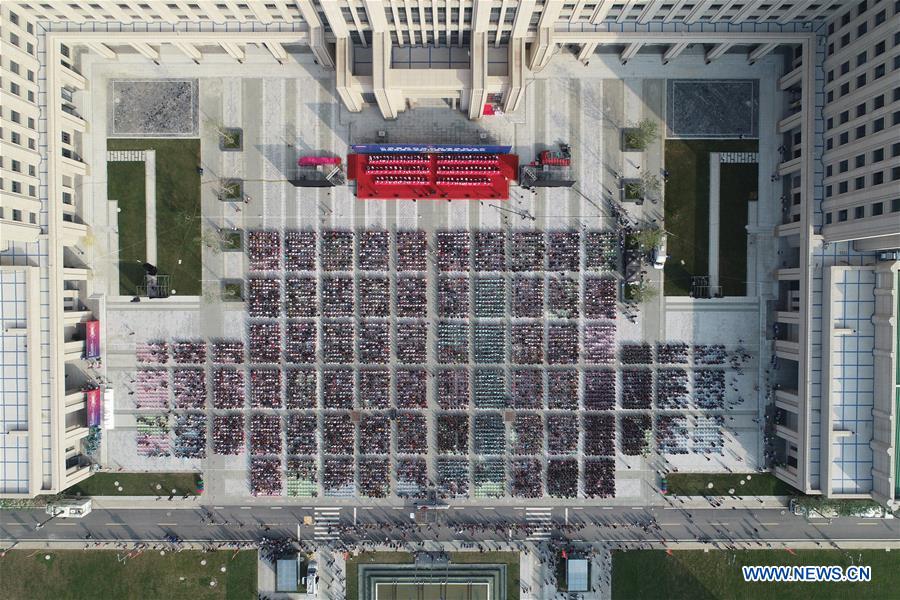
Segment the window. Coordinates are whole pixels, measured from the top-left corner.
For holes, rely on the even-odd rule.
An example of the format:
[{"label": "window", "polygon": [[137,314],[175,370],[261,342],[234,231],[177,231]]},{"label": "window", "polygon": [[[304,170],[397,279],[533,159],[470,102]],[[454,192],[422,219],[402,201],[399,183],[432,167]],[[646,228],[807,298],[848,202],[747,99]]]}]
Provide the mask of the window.
[{"label": "window", "polygon": [[841,17],[841,25],[842,27],[848,24],[849,24],[851,16],[849,11]]},{"label": "window", "polygon": [[18,75],[20,72],[19,64],[15,62],[11,61],[10,60],[9,68],[11,72]]},{"label": "window", "polygon": [[839,164],[839,173],[844,173],[848,171],[849,167],[849,161],[847,160],[841,160]]},{"label": "window", "polygon": [[857,37],[860,37],[864,35],[867,31],[867,24],[868,23],[864,22],[860,24],[859,24],[857,28]]},{"label": "window", "polygon": [[886,10],[883,10],[878,13],[877,13],[875,17],[874,24],[876,27],[886,21]]},{"label": "window", "polygon": [[884,126],[885,121],[883,117],[876,119],[873,122],[873,133],[878,132],[883,130],[885,125]]},{"label": "window", "polygon": [[874,150],[872,153],[871,160],[874,164],[880,162],[884,160],[884,148]]},{"label": "window", "polygon": [[892,158],[895,157],[900,156],[900,142],[899,142],[892,144]]},{"label": "window", "polygon": [[9,14],[10,22],[15,25],[19,25],[19,18],[17,14],[15,13],[10,12]]},{"label": "window", "polygon": [[864,166],[865,166],[865,156],[866,155],[862,154],[855,157],[855,168],[860,168]]},{"label": "window", "polygon": [[894,88],[893,93],[893,101],[897,101],[900,100],[900,87],[896,88]]},{"label": "window", "polygon": [[29,117],[28,120],[28,128],[34,130],[35,128],[35,121],[33,118]]},{"label": "window", "polygon": [[891,171],[892,181],[895,181],[900,180],[900,166],[894,166]]},{"label": "window", "polygon": [[36,140],[33,138],[29,138],[28,141],[28,148],[32,150],[36,150]]},{"label": "window", "polygon": [[840,113],[839,118],[839,122],[840,124],[844,124],[848,122],[849,120],[849,111],[844,111]]},{"label": "window", "polygon": [[10,82],[10,90],[14,95],[18,96],[22,95],[20,93],[20,87],[17,83],[13,82]]},{"label": "window", "polygon": [[875,67],[874,74],[874,79],[879,79],[885,75],[886,69],[885,64],[883,63]]},{"label": "window", "polygon": [[826,168],[826,177],[831,177],[833,173],[833,166],[831,165],[827,165]]},{"label": "window", "polygon": [[892,115],[892,125],[898,125],[899,122],[900,124],[900,111],[895,111]]},{"label": "window", "polygon": [[841,69],[841,75],[844,75],[848,73],[850,69],[850,63],[849,61],[845,61],[845,62],[841,64],[840,71]]},{"label": "window", "polygon": [[834,78],[834,72],[833,70],[829,70],[827,74],[827,83],[829,83],[833,82]]},{"label": "window", "polygon": [[10,42],[14,45],[18,47],[19,47],[20,43],[20,41],[18,35],[14,33],[10,33]]},{"label": "window", "polygon": [[855,139],[860,139],[866,136],[866,127],[865,125],[861,125],[856,128],[855,133]]},{"label": "window", "polygon": [[29,196],[34,197],[36,196],[36,189],[34,185],[29,185],[29,190],[28,192]]},{"label": "window", "polygon": [[851,34],[847,33],[841,37],[840,42],[840,47],[842,48],[846,46],[850,43],[850,35]]},{"label": "window", "polygon": [[35,81],[35,73],[34,71],[29,69],[27,72],[27,77],[28,81],[33,82]]},{"label": "window", "polygon": [[838,213],[838,220],[839,222],[843,222],[847,221],[848,217],[848,212],[845,208],[844,210],[840,210]]},{"label": "window", "polygon": [[868,52],[864,51],[857,55],[856,62],[856,66],[858,67],[866,63],[867,59],[867,53]]},{"label": "window", "polygon": [[856,177],[854,181],[854,189],[855,191],[859,191],[865,188],[865,177],[863,176],[859,176],[861,177]]},{"label": "window", "polygon": [[865,209],[863,206],[859,206],[854,208],[854,219],[861,219],[865,217]]},{"label": "window", "polygon": [[871,205],[871,216],[877,216],[882,215],[884,207],[883,202],[878,202]]},{"label": "window", "polygon": [[21,145],[21,140],[20,135],[16,132],[11,132],[10,137],[11,142],[18,145]]},{"label": "window", "polygon": [[886,49],[886,45],[884,41],[882,41],[877,44],[876,44],[874,52],[875,56],[879,56],[884,53]]},{"label": "window", "polygon": [[21,193],[21,183],[17,181],[12,181],[12,189],[11,187],[12,192],[17,193]]},{"label": "window", "polygon": [[856,116],[857,118],[865,115],[866,113],[866,103],[861,103],[863,104],[859,104],[856,108]]},{"label": "window", "polygon": [[830,130],[833,129],[833,118],[829,117],[826,121],[826,130]]},{"label": "window", "polygon": [[71,144],[71,137],[69,133],[67,132],[62,132],[61,137],[63,145],[64,144]]},{"label": "window", "polygon": [[849,134],[848,132],[844,132],[840,134],[839,139],[839,145],[844,145],[848,143],[849,141]]},{"label": "window", "polygon": [[849,82],[844,82],[840,87],[840,96],[844,96],[848,94],[850,90],[850,86]]},{"label": "window", "polygon": [[832,185],[828,185],[827,187],[826,185],[825,193],[826,197],[830,198],[833,194],[833,187]]},{"label": "window", "polygon": [[848,183],[847,181],[843,181],[839,183],[838,189],[838,193],[840,194],[844,194],[848,192]]},{"label": "window", "polygon": [[11,170],[15,172],[21,172],[21,165],[20,161],[14,159],[12,160],[11,161]]},{"label": "window", "polygon": [[826,95],[827,99],[828,102],[832,102],[834,98],[834,92],[833,90],[829,90]]},{"label": "window", "polygon": [[19,112],[12,110],[10,113],[10,118],[13,122],[17,123],[21,123],[21,116]]},{"label": "window", "polygon": [[13,209],[12,212],[12,220],[21,222],[22,220],[22,214],[21,210],[17,209]]},{"label": "window", "polygon": [[872,185],[879,185],[883,184],[884,178],[884,171],[879,171],[874,173],[873,172],[872,181]]},{"label": "window", "polygon": [[831,212],[827,212],[825,216],[825,224],[827,225],[832,224],[832,214]]},{"label": "window", "polygon": [[885,103],[885,99],[883,94],[876,96],[873,100],[873,111],[883,107]]},{"label": "window", "polygon": [[857,89],[863,87],[866,83],[867,78],[865,73],[858,75],[856,81],[856,85]]},{"label": "window", "polygon": [[833,138],[829,137],[826,141],[826,150],[831,150],[833,147]]},{"label": "window", "polygon": [[891,201],[891,212],[900,212],[900,198],[896,198]]}]

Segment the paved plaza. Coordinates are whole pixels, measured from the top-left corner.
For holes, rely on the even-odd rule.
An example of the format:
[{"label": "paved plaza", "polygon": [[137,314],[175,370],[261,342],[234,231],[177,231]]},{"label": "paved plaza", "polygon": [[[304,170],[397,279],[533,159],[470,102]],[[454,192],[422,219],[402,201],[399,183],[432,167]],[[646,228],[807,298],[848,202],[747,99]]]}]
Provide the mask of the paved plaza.
[{"label": "paved plaza", "polygon": [[[399,486],[398,465],[439,483],[451,473],[468,484],[459,501],[520,502],[526,494],[549,494],[548,469],[573,464],[578,482],[568,502],[587,502],[585,463],[597,461],[615,484],[600,502],[639,503],[654,499],[658,469],[751,471],[762,465],[759,388],[765,388],[769,349],[762,344],[766,286],[747,283],[754,296],[704,303],[685,298],[654,298],[642,304],[632,322],[620,312],[590,316],[593,279],[613,275],[586,264],[588,235],[615,230],[609,202],[616,192],[616,177],[662,170],[662,139],[651,144],[641,165],[622,153],[620,128],[644,118],[666,119],[668,79],[691,78],[691,59],[669,68],[639,57],[624,67],[615,60],[594,60],[589,67],[560,56],[528,86],[520,112],[469,122],[463,114],[426,103],[386,123],[371,108],[354,115],[342,109],[330,78],[302,60],[283,69],[267,63],[206,65],[197,85],[205,230],[242,231],[245,251],[223,251],[204,245],[203,295],[132,303],[117,295],[115,250],[118,245],[115,217],[99,192],[94,206],[96,275],[109,281],[106,315],[107,376],[116,390],[115,429],[105,432],[99,462],[110,468],[164,470],[203,469],[210,502],[245,501],[250,495],[251,428],[257,416],[259,429],[316,423],[318,452],[301,446],[303,455],[288,455],[290,442],[282,433],[260,456],[268,469],[312,473],[311,485],[279,485],[276,495],[301,495],[305,502],[341,503],[365,494],[354,471],[371,465],[386,476],[367,495],[392,498],[415,491],[416,486]],[[333,341],[329,322],[355,324],[358,332],[346,342],[360,354],[360,331],[387,331],[389,345],[398,343],[397,324],[422,325],[427,331],[424,362],[404,363],[394,351],[372,359],[371,368],[388,373],[391,392],[385,405],[366,406],[359,395],[346,406],[325,405],[322,377],[348,372],[357,389],[368,364],[320,355],[304,367],[317,372],[319,398],[306,409],[252,404],[254,372],[284,367],[283,392],[293,365],[284,356],[234,368],[245,380],[239,407],[218,409],[212,403],[182,408],[167,396],[160,405],[137,406],[141,376],[144,390],[161,376],[171,387],[176,370],[197,371],[204,387],[214,387],[212,344],[200,364],[137,363],[137,351],[152,342],[200,341],[247,340],[250,326],[271,323],[285,336],[303,322],[311,322],[320,353]],[[508,202],[357,201],[349,188],[294,188],[287,182],[298,156],[314,154],[345,156],[350,144],[375,141],[444,143],[485,142],[511,145],[523,162],[561,142],[572,144],[578,182],[574,188],[531,191],[514,187]],[[249,316],[243,303],[221,301],[222,280],[245,282],[245,298],[252,279],[273,279],[285,295],[296,277],[283,268],[254,270],[247,245],[253,231],[277,232],[280,262],[288,232],[315,232],[321,262],[321,242],[332,232],[355,233],[357,245],[365,232],[386,231],[390,260],[373,270],[357,262],[332,272],[320,267],[305,274],[319,293],[316,310],[324,311],[322,287],[367,279],[389,281],[390,310],[368,317],[358,286],[348,311],[300,317],[287,313],[290,303],[279,304],[277,316]],[[396,265],[397,231],[420,231],[426,240],[425,265],[411,273],[424,281],[425,313],[408,317],[396,313],[396,292],[405,273]],[[502,236],[509,268],[482,271],[472,262],[462,269],[440,267],[440,238],[447,232],[461,232],[474,253],[479,233]],[[94,80],[154,79],[189,80],[199,73],[192,63],[173,61],[160,68],[125,60],[117,64],[87,63]],[[199,426],[207,433],[203,452],[191,457],[141,455],[155,436],[177,446],[179,433]],[[397,370],[425,370],[426,403],[413,409],[396,403]],[[396,411],[424,418],[422,454],[397,453]],[[236,416],[242,440],[235,455],[214,452],[211,428],[217,417]],[[354,442],[333,457],[322,448],[326,417],[347,417]],[[517,315],[512,296],[519,279],[540,282],[542,314]],[[583,398],[593,372],[608,373],[617,393],[610,406],[592,407]],[[540,398],[531,406],[512,405],[514,380],[527,371],[539,372]],[[756,79],[761,99],[774,87],[774,57],[750,66],[741,60],[739,76]],[[547,261],[562,233],[574,234],[580,259],[559,269]],[[662,225],[663,199],[624,207],[632,223]],[[536,423],[546,439],[532,456],[515,449],[517,425]],[[543,240],[541,265],[516,270],[519,243],[532,235]],[[218,178],[242,178],[246,202],[223,203],[215,195]],[[109,86],[96,85],[91,103],[99,129],[108,128]],[[539,327],[540,357],[513,356],[529,323]],[[760,246],[751,234],[747,280],[766,281],[765,274],[752,272],[774,249]],[[243,129],[243,152],[221,152],[218,141],[220,127]],[[553,363],[549,354],[550,336],[576,335],[564,363]],[[440,358],[456,324],[467,338],[463,357]],[[540,473],[540,488],[513,496],[516,473]],[[728,57],[703,69],[710,80],[735,77],[734,65]],[[599,331],[610,333],[608,356],[583,358]],[[755,126],[766,136],[776,108],[761,101]],[[463,385],[461,405],[439,397],[443,377],[451,387]],[[365,431],[381,432],[387,419],[388,449],[367,445]],[[465,441],[438,439],[461,416]],[[587,423],[591,429],[612,427],[608,441],[577,433]],[[772,190],[761,190],[758,215],[771,214]],[[329,466],[346,486],[325,485],[326,460]],[[716,398],[698,402],[693,390],[710,386]],[[507,340],[478,345],[476,339],[496,332]],[[437,306],[456,284],[455,305]],[[661,287],[661,273],[648,268],[649,282]],[[550,389],[573,389],[571,402]],[[776,160],[763,149],[761,170]],[[491,293],[504,306],[491,313]],[[583,457],[587,443],[594,458]]]}]

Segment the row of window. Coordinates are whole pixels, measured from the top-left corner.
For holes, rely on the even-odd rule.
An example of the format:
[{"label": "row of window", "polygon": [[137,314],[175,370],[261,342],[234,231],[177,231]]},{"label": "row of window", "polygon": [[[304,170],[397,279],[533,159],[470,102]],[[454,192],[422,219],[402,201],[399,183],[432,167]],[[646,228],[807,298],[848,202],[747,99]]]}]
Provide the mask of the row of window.
[{"label": "row of window", "polygon": [[[867,114],[867,102],[865,101],[856,106],[853,115],[849,109],[841,112],[837,118],[837,125],[844,125],[852,119],[862,117]],[[885,103],[886,94],[880,94],[873,97],[871,101],[871,111],[875,111],[884,107]],[[892,102],[900,101],[900,86],[892,91]],[[835,126],[835,121],[834,117],[829,117],[826,121],[826,130],[832,130]]]},{"label": "row of window", "polygon": [[[27,117],[27,118],[23,124],[22,114],[17,111],[9,109],[8,118],[13,122],[20,125],[27,126],[28,129],[34,130],[36,129],[35,124],[35,119],[31,117]],[[2,109],[0,109],[0,115],[2,115]]]},{"label": "row of window", "polygon": [[[831,56],[838,50],[850,45],[853,39],[858,39],[867,34],[869,30],[869,21],[865,20],[857,24],[855,32],[850,30],[843,32],[836,41],[830,41],[827,48],[827,56]],[[876,13],[872,19],[872,28],[878,27],[887,21],[887,7]],[[845,27],[850,24],[852,10],[848,12],[841,17],[841,27]],[[893,10],[895,15],[900,13],[900,0],[895,0]],[[829,26],[828,32],[830,37],[835,34],[835,26],[833,21]],[[858,15],[865,11],[857,12]]]},{"label": "row of window", "polygon": [[[852,191],[862,191],[867,187],[866,176],[861,175],[852,179]],[[886,171],[878,171],[871,174],[871,181],[868,185],[870,187],[881,185],[885,182],[885,177]],[[838,182],[837,187],[837,194],[840,195],[851,192],[850,187],[851,181],[850,179]],[[890,168],[890,173],[891,181],[900,181],[900,166]],[[826,198],[833,196],[834,186],[830,184],[826,186],[825,192]]]},{"label": "row of window", "polygon": [[[864,87],[867,83],[877,81],[881,79],[886,75],[887,69],[887,61],[876,66],[872,71],[872,77],[870,81],[867,73],[862,73],[857,76],[855,82],[855,90],[859,90]],[[846,81],[839,86],[837,98],[841,98],[851,93],[851,81]],[[893,57],[891,69],[893,71],[900,70],[900,55]],[[828,103],[834,102],[835,96],[835,89],[827,90],[826,99]]]},{"label": "row of window", "polygon": [[[851,60],[846,60],[836,69],[828,69],[825,83],[832,83],[836,77],[840,77],[849,73],[851,69]],[[869,50],[864,50],[857,54],[855,61],[856,68],[863,66],[869,60]],[[883,55],[886,51],[886,40],[882,40],[876,44],[872,50],[872,58]],[[893,47],[900,45],[900,32],[895,32],[893,38]]]},{"label": "row of window", "polygon": [[[32,177],[37,177],[35,165],[27,164],[24,172],[21,161],[14,159],[9,159],[10,164],[9,167],[11,171],[18,173],[23,173],[27,170],[28,175]],[[6,158],[0,155],[0,168],[4,168]]]},{"label": "row of window", "polygon": [[[27,222],[36,225],[37,223],[37,214],[32,212],[23,213],[23,211],[19,209],[15,209],[7,210],[0,206],[0,219],[8,218],[17,222],[26,222],[24,217],[27,213]],[[7,211],[10,215],[7,218]]]},{"label": "row of window", "polygon": [[[11,60],[9,62],[9,71],[17,75],[21,75],[21,69],[19,63]],[[35,81],[35,72],[30,69],[26,69],[26,77],[28,81],[33,82]]]},{"label": "row of window", "polygon": [[[22,43],[19,37],[16,33],[10,32],[9,37],[10,43],[19,48],[23,48]],[[35,49],[34,44],[30,42],[26,42],[24,45],[24,48],[27,53],[33,56],[35,55]]]},{"label": "row of window", "polygon": [[[14,144],[21,146],[23,146],[22,138],[21,134],[15,131],[9,131],[9,141]],[[37,140],[34,138],[27,138],[27,145],[28,149],[32,150],[36,150]],[[0,128],[0,139],[3,139],[3,130],[4,129]]]},{"label": "row of window", "polygon": [[[884,160],[886,153],[886,148],[878,148],[869,152],[868,161],[869,164],[876,164]],[[853,162],[853,169],[865,167],[867,163],[867,157],[866,152],[855,156]],[[837,173],[842,174],[848,172],[851,168],[849,159],[845,159],[838,162],[838,166]],[[896,142],[891,145],[891,158],[900,156],[900,142]],[[830,164],[826,166],[825,173],[826,177],[832,177],[834,173],[834,165]]]},{"label": "row of window", "polygon": [[[866,206],[857,206],[852,209],[852,216],[854,220],[866,218],[866,216],[874,217],[885,214],[886,202],[877,202]],[[827,212],[825,215],[825,224],[829,225],[835,222],[846,222],[850,219],[851,213],[850,209],[842,209],[835,212]],[[900,213],[900,197],[890,201],[890,213]]]},{"label": "row of window", "polygon": [[[19,84],[11,81],[9,84],[9,91],[14,95],[18,97],[22,96],[21,92],[21,88]],[[31,90],[27,90],[26,97],[28,102],[33,103],[35,102],[35,93]]]},{"label": "row of window", "polygon": [[[885,117],[880,117],[871,121],[871,134],[879,133],[885,129],[887,121]],[[854,129],[854,140],[859,140],[867,135],[867,124],[861,124]],[[837,147],[845,145],[850,142],[850,131],[845,131],[837,136]],[[900,111],[894,111],[890,117],[890,124],[893,126],[900,124]],[[826,150],[830,150],[834,148],[834,137],[830,137],[826,139]]]}]

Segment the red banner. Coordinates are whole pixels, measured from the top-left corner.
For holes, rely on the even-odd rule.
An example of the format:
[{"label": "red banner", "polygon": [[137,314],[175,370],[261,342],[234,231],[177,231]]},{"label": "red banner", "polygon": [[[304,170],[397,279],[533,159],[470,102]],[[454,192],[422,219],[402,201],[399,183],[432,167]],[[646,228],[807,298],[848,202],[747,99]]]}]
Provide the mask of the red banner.
[{"label": "red banner", "polygon": [[85,322],[85,358],[89,359],[100,358],[100,322],[96,320]]},{"label": "red banner", "polygon": [[96,426],[100,426],[101,422],[102,407],[101,402],[101,390],[99,389],[86,390],[87,408],[87,424],[89,427]]}]

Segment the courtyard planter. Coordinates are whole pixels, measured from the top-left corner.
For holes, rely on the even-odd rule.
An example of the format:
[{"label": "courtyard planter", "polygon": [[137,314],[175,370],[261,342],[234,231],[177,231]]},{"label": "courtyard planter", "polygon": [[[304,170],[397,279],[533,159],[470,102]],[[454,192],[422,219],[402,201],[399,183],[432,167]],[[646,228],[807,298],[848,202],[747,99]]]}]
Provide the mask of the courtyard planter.
[{"label": "courtyard planter", "polygon": [[220,150],[227,151],[240,151],[243,149],[242,128],[225,128],[220,130],[219,143]]},{"label": "courtyard planter", "polygon": [[244,302],[243,291],[243,282],[239,280],[222,280],[222,300],[225,302]]},{"label": "courtyard planter", "polygon": [[643,151],[645,147],[642,142],[639,128],[624,128],[622,131],[622,145],[623,151],[630,152],[636,152]]},{"label": "courtyard planter", "polygon": [[229,178],[222,178],[219,182],[218,196],[221,201],[228,202],[235,202],[243,200],[243,183],[241,179]]},{"label": "courtyard planter", "polygon": [[633,202],[638,204],[642,204],[644,200],[644,187],[641,179],[623,179],[621,188],[622,200],[626,202]]},{"label": "courtyard planter", "polygon": [[243,247],[242,239],[243,241],[242,231],[238,230],[239,231],[228,230],[230,231],[222,231],[221,238],[220,247],[222,251],[228,252],[235,251],[241,251]]}]

